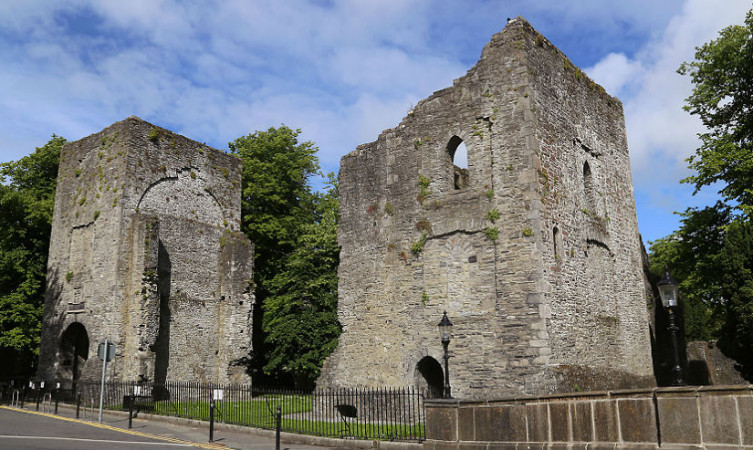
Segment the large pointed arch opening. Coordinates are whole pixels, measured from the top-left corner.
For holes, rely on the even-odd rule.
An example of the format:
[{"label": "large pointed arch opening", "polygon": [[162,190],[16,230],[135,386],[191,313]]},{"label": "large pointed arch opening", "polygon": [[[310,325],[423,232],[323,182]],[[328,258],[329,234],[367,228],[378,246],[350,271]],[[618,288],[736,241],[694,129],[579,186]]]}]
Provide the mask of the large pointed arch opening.
[{"label": "large pointed arch opening", "polygon": [[444,386],[444,374],[440,363],[435,359],[428,355],[420,360],[416,366],[416,380],[418,387],[426,391],[427,398],[442,398]]},{"label": "large pointed arch opening", "polygon": [[61,337],[58,352],[58,378],[63,381],[72,383],[74,389],[81,376],[82,371],[89,355],[89,338],[85,327],[80,322],[74,322],[66,328]]}]

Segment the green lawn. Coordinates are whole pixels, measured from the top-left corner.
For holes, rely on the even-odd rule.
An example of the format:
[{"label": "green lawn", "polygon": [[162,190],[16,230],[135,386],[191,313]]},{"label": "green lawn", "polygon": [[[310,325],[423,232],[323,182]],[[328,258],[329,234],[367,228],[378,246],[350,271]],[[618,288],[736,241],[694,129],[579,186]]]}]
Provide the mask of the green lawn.
[{"label": "green lawn", "polygon": [[[215,420],[219,422],[271,429],[276,428],[275,415],[277,406],[282,407],[282,431],[295,433],[335,437],[353,437],[367,439],[391,440],[396,439],[423,439],[425,432],[423,424],[399,424],[395,425],[362,423],[349,418],[347,426],[342,420],[323,421],[319,420],[308,420],[305,416],[289,417],[295,414],[313,412],[312,398],[308,396],[286,396],[266,395],[247,401],[216,401]],[[157,414],[209,421],[210,407],[208,402],[188,401],[184,402],[158,401],[152,408],[140,408],[145,411],[150,410]]]}]

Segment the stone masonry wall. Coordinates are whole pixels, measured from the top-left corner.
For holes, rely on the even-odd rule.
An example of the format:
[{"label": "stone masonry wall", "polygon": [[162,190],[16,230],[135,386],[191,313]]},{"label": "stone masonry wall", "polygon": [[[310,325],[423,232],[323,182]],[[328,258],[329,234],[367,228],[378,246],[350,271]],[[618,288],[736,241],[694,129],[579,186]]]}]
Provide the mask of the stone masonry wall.
[{"label": "stone masonry wall", "polygon": [[677,450],[726,449],[753,449],[753,387],[749,385],[737,386],[668,388],[600,392],[490,400],[480,402],[435,400],[426,402],[426,441],[423,448],[430,450],[530,449],[673,449]]},{"label": "stone masonry wall", "polygon": [[[45,379],[73,380],[74,353],[78,354],[77,376],[83,379],[97,377],[102,365],[96,357],[97,344],[107,337],[118,345],[118,355],[108,371],[113,379],[185,380],[214,382],[247,381],[244,367],[236,364],[250,352],[253,293],[248,291],[252,272],[253,245],[240,233],[240,160],[135,118],[131,117],[79,141],[65,145],[61,155],[48,269],[48,291],[46,299],[39,374]],[[81,337],[80,329],[88,343],[84,350]],[[78,341],[78,349],[72,350],[72,341]]]},{"label": "stone masonry wall", "polygon": [[[597,86],[591,87],[578,70],[565,67],[566,58],[522,19],[515,19],[486,46],[478,63],[451,86],[420,102],[396,128],[384,131],[375,142],[363,145],[342,159],[340,174],[340,222],[339,317],[343,330],[338,347],[325,364],[319,386],[401,386],[426,383],[425,361],[442,361],[442,350],[436,325],[445,309],[453,324],[450,376],[454,396],[463,398],[569,390],[577,384],[591,388],[651,385],[650,346],[640,271],[640,253],[621,105]],[[461,140],[468,151],[467,177],[453,165],[453,153]],[[593,165],[586,194],[583,162]],[[558,253],[554,256],[553,227],[558,227]],[[616,369],[617,376],[602,373],[607,366]]]}]

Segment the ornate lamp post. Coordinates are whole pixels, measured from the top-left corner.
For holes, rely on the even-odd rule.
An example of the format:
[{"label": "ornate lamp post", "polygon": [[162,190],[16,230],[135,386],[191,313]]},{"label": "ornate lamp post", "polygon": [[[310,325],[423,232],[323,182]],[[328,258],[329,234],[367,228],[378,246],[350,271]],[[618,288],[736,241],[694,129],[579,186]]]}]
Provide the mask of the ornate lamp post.
[{"label": "ornate lamp post", "polygon": [[673,308],[677,306],[679,297],[678,288],[678,284],[670,275],[667,267],[665,265],[665,273],[663,277],[657,285],[663,305],[668,312],[669,322],[669,329],[673,349],[674,365],[672,368],[672,386],[684,386],[686,384],[683,378],[683,370],[681,366],[678,339],[678,333],[679,329],[676,324]]},{"label": "ornate lamp post", "polygon": [[445,310],[442,319],[438,324],[441,340],[444,350],[444,368],[445,372],[444,377],[444,387],[443,398],[447,399],[452,398],[451,393],[451,387],[449,381],[449,373],[448,362],[450,357],[448,353],[448,348],[451,335],[451,330],[453,325],[448,318]]}]

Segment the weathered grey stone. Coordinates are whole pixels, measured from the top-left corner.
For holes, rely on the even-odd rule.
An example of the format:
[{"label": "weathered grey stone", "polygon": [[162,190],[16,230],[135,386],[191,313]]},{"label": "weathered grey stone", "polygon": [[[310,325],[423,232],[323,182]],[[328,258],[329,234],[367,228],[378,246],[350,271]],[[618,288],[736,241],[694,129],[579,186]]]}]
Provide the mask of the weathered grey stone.
[{"label": "weathered grey stone", "polygon": [[593,425],[593,420],[591,406],[591,402],[583,401],[573,403],[571,409],[572,422],[573,440],[583,442],[590,442],[594,440]]},{"label": "weathered grey stone", "polygon": [[619,435],[616,412],[616,403],[611,401],[594,401],[594,414],[595,440],[598,442],[617,442],[619,439]]},{"label": "weathered grey stone", "polygon": [[249,283],[252,277],[253,246],[240,232],[240,159],[132,117],[85,138],[65,145],[61,153],[52,229],[40,358],[39,377],[49,380],[99,379],[102,363],[96,358],[97,344],[107,338],[118,346],[118,354],[108,370],[110,379],[163,381],[248,382],[242,359],[251,352],[251,321],[254,299]]},{"label": "weathered grey stone", "polygon": [[475,408],[475,440],[481,441],[510,442],[526,441],[525,405],[506,405],[502,406],[479,407]]},{"label": "weathered grey stone", "polygon": [[426,436],[427,440],[445,441],[458,441],[458,408],[437,406],[438,407],[427,406],[426,411]]},{"label": "weathered grey stone", "polygon": [[700,425],[698,415],[698,407],[696,398],[686,398],[664,394],[668,396],[661,396],[657,399],[659,418],[659,422],[661,426],[661,438],[663,443],[676,443],[697,444],[701,444]]},{"label": "weathered grey stone", "polygon": [[735,398],[731,396],[722,395],[719,392],[715,393],[708,393],[700,395],[699,400],[700,405],[701,431],[703,438],[704,444],[730,444],[737,445],[741,444],[740,439],[740,430],[737,420],[728,420],[737,416],[737,411]]},{"label": "weathered grey stone", "polygon": [[620,425],[622,441],[632,443],[657,443],[657,432],[656,419],[652,399],[648,398],[624,399],[618,400],[618,405]]},{"label": "weathered grey stone", "polygon": [[549,442],[549,430],[548,409],[545,403],[540,404],[530,404],[526,405],[528,433],[528,440],[535,442]]},{"label": "weathered grey stone", "polygon": [[753,446],[753,396],[750,395],[737,397],[737,403],[738,407],[737,410],[739,414],[740,426],[742,431],[743,445]]},{"label": "weathered grey stone", "polygon": [[[338,316],[343,328],[338,347],[324,365],[319,386],[399,386],[424,383],[435,394],[441,392],[442,347],[435,328],[445,309],[454,324],[449,375],[454,397],[463,398],[652,386],[653,378],[640,247],[621,102],[605,93],[523,19],[514,19],[484,47],[480,61],[453,85],[420,102],[396,128],[384,131],[375,142],[362,145],[342,159],[340,174],[340,251]],[[454,167],[453,156],[461,141],[468,151],[467,175]]]},{"label": "weathered grey stone", "polygon": [[551,432],[551,438],[552,442],[571,442],[569,404],[564,402],[549,403],[549,412]]},{"label": "weathered grey stone", "polygon": [[462,407],[457,410],[458,420],[458,439],[461,441],[472,441],[476,440],[475,408]]}]

